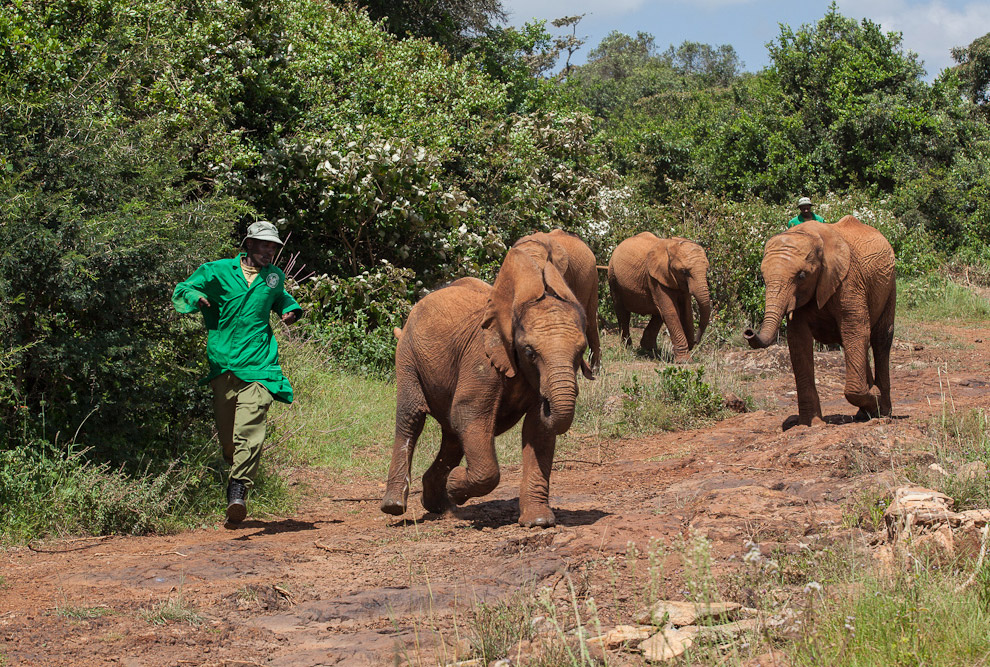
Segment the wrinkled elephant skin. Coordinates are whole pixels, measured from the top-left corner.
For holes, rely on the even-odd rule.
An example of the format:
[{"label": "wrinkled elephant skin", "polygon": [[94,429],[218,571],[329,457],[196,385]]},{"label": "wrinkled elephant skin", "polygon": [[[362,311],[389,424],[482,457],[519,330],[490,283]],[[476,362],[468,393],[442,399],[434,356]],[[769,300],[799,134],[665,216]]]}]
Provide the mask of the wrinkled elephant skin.
[{"label": "wrinkled elephant skin", "polygon": [[521,249],[510,249],[493,286],[473,278],[464,278],[428,295],[415,305],[399,335],[396,355],[397,408],[394,446],[382,511],[397,516],[406,511],[413,451],[428,414],[441,425],[442,437],[438,456],[423,476],[423,507],[437,513],[492,491],[500,483],[494,438],[523,418],[522,437],[523,467],[519,501],[522,526],[553,526],[556,520],[549,506],[549,483],[556,438],[571,426],[578,389],[576,374],[579,369],[590,377],[590,370],[582,358],[586,348],[584,311],[552,262],[539,263]]},{"label": "wrinkled elephant skin", "polygon": [[[859,418],[891,415],[889,362],[893,336],[896,294],[893,250],[881,233],[852,216],[845,216],[836,225],[807,221],[767,241],[761,268],[766,285],[766,310],[759,333],[748,328],[743,334],[752,348],[764,348],[775,340],[783,317],[788,317],[787,336],[790,357],[797,387],[800,424],[810,425],[822,419],[820,399],[815,385],[813,343],[842,344],[846,363],[845,398],[859,409]],[[872,346],[874,369],[870,368],[868,352]]]},{"label": "wrinkled elephant skin", "polygon": [[555,265],[584,311],[586,319],[586,336],[590,352],[590,367],[599,368],[601,355],[598,316],[598,277],[595,254],[577,235],[557,229],[547,233],[536,233],[521,238],[512,246],[528,253],[541,265],[549,260]]},{"label": "wrinkled elephant skin", "polygon": [[[666,324],[677,363],[690,361],[690,352],[701,340],[710,320],[711,306],[707,275],[709,265],[704,249],[694,242],[678,237],[663,240],[648,232],[643,232],[620,243],[614,250],[608,266],[608,282],[623,341],[627,344],[632,343],[629,327],[631,313],[652,315],[641,340],[642,350],[657,355],[657,338],[661,324]],[[696,338],[692,298],[697,302],[699,314],[698,334]]]}]

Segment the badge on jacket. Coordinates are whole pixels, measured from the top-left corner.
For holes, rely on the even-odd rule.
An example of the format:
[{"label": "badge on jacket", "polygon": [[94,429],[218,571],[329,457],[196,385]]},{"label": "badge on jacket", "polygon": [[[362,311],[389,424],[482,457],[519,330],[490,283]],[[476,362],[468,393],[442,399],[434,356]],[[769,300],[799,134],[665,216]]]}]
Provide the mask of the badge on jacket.
[{"label": "badge on jacket", "polygon": [[277,274],[272,273],[267,276],[265,281],[269,288],[273,289],[277,287],[279,283],[279,278]]}]

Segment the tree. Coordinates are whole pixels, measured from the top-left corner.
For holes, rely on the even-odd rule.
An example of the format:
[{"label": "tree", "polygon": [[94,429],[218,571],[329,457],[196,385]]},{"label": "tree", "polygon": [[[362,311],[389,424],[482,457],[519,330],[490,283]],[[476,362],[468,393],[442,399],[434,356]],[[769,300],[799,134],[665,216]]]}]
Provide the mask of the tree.
[{"label": "tree", "polygon": [[990,59],[990,33],[976,39],[968,47],[956,47],[951,50],[951,55],[958,65],[953,68],[960,79],[966,86],[969,97],[974,104],[980,105],[984,112],[990,116]]},{"label": "tree", "polygon": [[[401,39],[408,36],[429,39],[446,48],[456,55],[462,55],[468,51],[474,39],[487,34],[507,18],[500,0],[358,0],[357,5],[365,9],[373,21],[382,21],[385,29]],[[334,0],[339,6],[350,6],[353,0]]]},{"label": "tree", "polygon": [[661,57],[667,64],[687,76],[697,76],[708,86],[728,86],[740,73],[745,65],[739,59],[734,47],[730,45],[720,45],[714,48],[710,45],[696,42],[686,41],[676,48],[672,44]]}]

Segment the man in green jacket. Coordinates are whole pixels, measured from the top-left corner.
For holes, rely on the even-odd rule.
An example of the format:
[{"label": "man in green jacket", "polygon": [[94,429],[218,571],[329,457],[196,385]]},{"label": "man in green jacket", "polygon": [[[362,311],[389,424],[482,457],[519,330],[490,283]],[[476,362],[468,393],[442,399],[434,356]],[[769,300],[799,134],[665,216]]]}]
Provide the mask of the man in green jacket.
[{"label": "man in green jacket", "polygon": [[176,286],[171,300],[179,313],[201,312],[208,332],[207,349],[209,372],[201,383],[209,382],[213,391],[216,425],[225,460],[230,466],[227,488],[227,521],[233,524],[243,521],[247,513],[245,501],[258,469],[266,427],[266,414],[273,400],[292,403],[292,388],[279,366],[277,345],[270,323],[270,313],[274,312],[287,325],[296,322],[302,314],[301,306],[285,291],[285,274],[272,263],[275,254],[283,244],[274,225],[266,221],[258,221],[249,226],[242,253],[238,257],[203,264],[185,281]]},{"label": "man in green jacket", "polygon": [[810,198],[806,197],[801,197],[798,202],[799,214],[793,218],[788,223],[788,229],[806,221],[812,221],[825,222],[824,219],[812,211],[812,203]]}]

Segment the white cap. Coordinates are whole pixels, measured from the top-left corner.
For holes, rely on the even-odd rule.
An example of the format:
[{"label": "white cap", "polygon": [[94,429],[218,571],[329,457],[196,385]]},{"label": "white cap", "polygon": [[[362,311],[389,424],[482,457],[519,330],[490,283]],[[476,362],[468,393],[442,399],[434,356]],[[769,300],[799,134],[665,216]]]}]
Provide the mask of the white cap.
[{"label": "white cap", "polygon": [[267,221],[262,220],[251,224],[248,228],[245,240],[250,239],[254,239],[273,242],[283,246],[283,243],[279,237],[277,229],[273,224]]},{"label": "white cap", "polygon": [[798,201],[798,207],[805,205],[811,206],[812,202],[810,198],[806,197],[801,197]]}]

